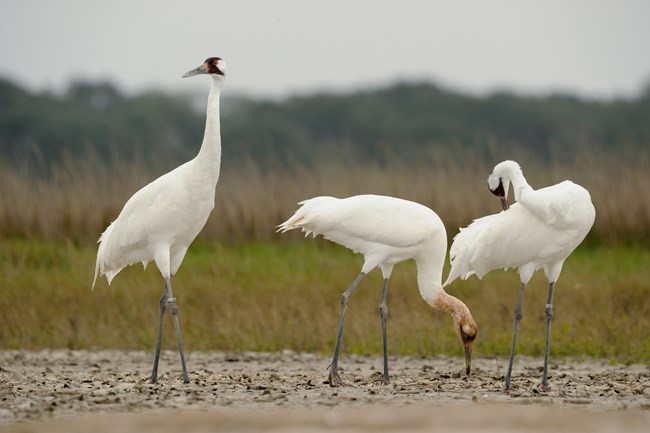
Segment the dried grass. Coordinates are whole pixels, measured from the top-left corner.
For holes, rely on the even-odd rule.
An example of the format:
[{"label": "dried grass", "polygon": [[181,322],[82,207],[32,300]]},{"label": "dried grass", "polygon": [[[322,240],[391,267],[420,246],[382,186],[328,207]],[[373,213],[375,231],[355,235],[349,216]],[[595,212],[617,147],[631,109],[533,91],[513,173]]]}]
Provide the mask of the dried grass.
[{"label": "dried grass", "polygon": [[[216,207],[201,235],[202,239],[228,242],[275,239],[275,226],[285,220],[297,207],[298,201],[318,195],[347,196],[365,193],[386,194],[416,201],[431,207],[440,215],[451,235],[478,216],[500,211],[498,201],[487,192],[485,180],[494,164],[505,158],[499,155],[486,158],[462,154],[451,149],[447,155],[433,155],[415,163],[407,163],[396,157],[386,157],[387,163],[350,163],[333,159],[312,167],[302,164],[287,166],[271,162],[249,160],[236,167],[230,167],[225,160],[216,196]],[[57,167],[15,166],[0,163],[0,237],[32,237],[79,242],[95,240],[112,219],[116,218],[127,199],[140,188],[175,165],[170,162],[116,159],[109,165],[93,157],[81,161],[69,158]],[[584,151],[571,162],[540,163],[523,155],[515,155],[532,186],[540,187],[569,178],[590,190],[598,218],[589,238],[601,241],[645,243],[650,239],[650,201],[646,190],[650,185],[650,153],[639,151],[629,156]]]}]

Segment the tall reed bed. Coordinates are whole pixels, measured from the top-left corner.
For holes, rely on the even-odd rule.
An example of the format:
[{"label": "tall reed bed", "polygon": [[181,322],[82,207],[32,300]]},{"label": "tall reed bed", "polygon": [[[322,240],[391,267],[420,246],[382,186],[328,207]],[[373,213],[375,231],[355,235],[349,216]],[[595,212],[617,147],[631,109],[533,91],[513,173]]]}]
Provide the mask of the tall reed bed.
[{"label": "tall reed bed", "polygon": [[[442,155],[432,155],[415,162],[406,162],[390,155],[381,163],[371,161],[349,162],[332,157],[315,164],[282,164],[251,159],[232,167],[224,157],[222,173],[217,189],[215,209],[201,235],[206,240],[233,242],[244,240],[267,240],[276,238],[275,227],[296,209],[298,201],[318,195],[346,196],[365,193],[386,194],[420,202],[434,209],[446,224],[450,236],[477,217],[500,210],[498,201],[486,190],[486,176],[495,164],[506,158],[518,159],[530,183],[535,189],[569,178],[590,190],[598,214],[590,238],[600,241],[647,243],[650,238],[650,202],[647,189],[650,185],[650,152],[641,150],[629,155],[585,151],[568,162],[541,163],[525,155],[465,155],[461,149]],[[0,237],[32,237],[79,242],[94,240],[119,213],[127,199],[137,190],[179,163],[152,158],[125,160],[116,158],[109,164],[93,156],[80,160],[67,158],[63,163],[53,167],[44,166],[13,165],[6,161],[0,164]]]}]

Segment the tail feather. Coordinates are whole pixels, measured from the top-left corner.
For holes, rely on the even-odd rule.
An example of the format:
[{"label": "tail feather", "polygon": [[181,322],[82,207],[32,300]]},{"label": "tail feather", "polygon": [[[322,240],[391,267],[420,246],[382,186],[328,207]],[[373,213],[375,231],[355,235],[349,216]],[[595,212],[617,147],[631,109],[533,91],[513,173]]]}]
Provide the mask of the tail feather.
[{"label": "tail feather", "polygon": [[295,215],[293,216],[283,223],[277,226],[277,231],[275,232],[281,232],[283,233],[287,231],[295,229],[300,227],[300,222],[304,221],[304,217],[300,217],[296,218],[297,214],[293,214]]},{"label": "tail feather", "polygon": [[285,232],[291,230],[300,228],[305,232],[305,236],[314,235],[319,234],[314,232],[313,222],[316,217],[317,220],[318,210],[321,205],[330,201],[334,198],[331,197],[315,197],[315,198],[304,200],[298,203],[299,207],[295,212],[287,221],[277,226],[277,232]]},{"label": "tail feather", "polygon": [[460,229],[460,232],[455,236],[449,252],[451,268],[443,287],[448,285],[459,277],[464,280],[475,274],[480,278],[487,272],[481,267],[476,259],[485,254],[484,248],[485,246],[483,236],[488,233],[495,214],[486,216],[475,220],[468,226]]},{"label": "tail feather", "polygon": [[99,245],[97,255],[95,270],[93,281],[91,288],[93,291],[98,277],[105,275],[109,286],[112,280],[123,268],[116,269],[108,269],[109,255],[111,234],[113,229],[113,223],[107,227],[107,228],[101,235],[98,241]]},{"label": "tail feather", "polygon": [[98,267],[99,266],[96,266],[93,280],[91,288],[91,291],[94,291],[94,289],[98,275],[99,270]]},{"label": "tail feather", "polygon": [[298,228],[305,232],[305,237],[311,235],[316,236],[325,233],[328,220],[327,213],[332,203],[338,202],[337,198],[326,196],[320,196],[301,201],[298,205],[301,205],[290,218],[278,226],[278,232],[284,232]]},{"label": "tail feather", "polygon": [[105,257],[104,250],[105,245],[103,242],[105,238],[111,227],[110,225],[101,235],[98,241],[99,245],[97,255],[94,276],[91,288],[93,292],[98,276],[102,276],[104,272],[105,262]]}]

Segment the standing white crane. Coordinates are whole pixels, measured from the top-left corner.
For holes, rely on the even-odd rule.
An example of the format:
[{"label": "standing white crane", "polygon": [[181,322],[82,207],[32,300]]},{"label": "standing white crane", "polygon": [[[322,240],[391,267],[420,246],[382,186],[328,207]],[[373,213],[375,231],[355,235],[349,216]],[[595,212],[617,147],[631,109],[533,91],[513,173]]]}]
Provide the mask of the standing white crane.
[{"label": "standing white crane", "polygon": [[446,230],[438,215],[430,209],[417,203],[392,197],[373,195],[361,195],[342,199],[331,197],[317,197],[300,202],[301,207],[285,222],[278,226],[278,232],[300,228],[308,235],[312,232],[314,237],[321,234],[328,240],[335,242],[363,255],[365,260],[361,272],[341,297],[341,311],[334,356],[329,369],[329,382],[331,386],[344,385],[337,371],[339,353],[347,307],[353,290],[367,273],[379,266],[383,275],[383,289],[379,308],[383,335],[383,357],[384,363],[383,384],[389,384],[386,320],[388,313],[387,302],[388,280],[395,264],[412,258],[416,261],[418,284],[421,297],[433,308],[449,313],[453,319],[455,331],[460,338],[465,351],[466,363],[466,374],[470,374],[471,356],[471,346],[477,334],[477,326],[467,306],[460,300],[446,293],[442,287],[441,280],[447,245]]},{"label": "standing white crane", "polygon": [[[515,321],[509,362],[504,389],[511,391],[511,375],[519,324],[522,317],[521,304],[525,287],[535,271],[542,267],[549,282],[548,300],[545,307],[546,327],[546,341],[543,373],[539,389],[545,392],[550,389],[548,382],[548,363],[551,323],[553,315],[553,291],[565,260],[583,240],[593,225],[595,218],[595,211],[590,195],[586,189],[568,180],[536,191],[527,182],[518,163],[511,161],[505,161],[496,165],[488,177],[488,186],[491,192],[500,198],[504,212],[479,218],[455,236],[450,251],[451,270],[444,286],[459,278],[465,279],[475,273],[479,279],[492,270],[502,268],[518,268],[521,281],[521,286],[514,313]],[[509,207],[507,198],[511,182],[513,186],[516,203]]]},{"label": "standing white crane", "polygon": [[210,57],[200,66],[184,74],[183,78],[206,73],[213,79],[208,99],[205,133],[199,153],[196,157],[150,183],[135,193],[126,203],[116,220],[112,222],[100,237],[93,286],[98,276],[106,275],[109,286],[113,278],[126,266],[140,262],[146,267],[147,263],[154,260],[164,279],[165,285],[160,302],[160,311],[156,350],[150,381],[156,383],[165,312],[167,308],[171,311],[179,347],[184,383],[189,383],[184,355],[178,316],[179,308],[172,293],[171,281],[180,266],[189,246],[204,226],[214,206],[216,185],[220,174],[221,147],[219,101],[226,74],[226,63],[218,57]]}]

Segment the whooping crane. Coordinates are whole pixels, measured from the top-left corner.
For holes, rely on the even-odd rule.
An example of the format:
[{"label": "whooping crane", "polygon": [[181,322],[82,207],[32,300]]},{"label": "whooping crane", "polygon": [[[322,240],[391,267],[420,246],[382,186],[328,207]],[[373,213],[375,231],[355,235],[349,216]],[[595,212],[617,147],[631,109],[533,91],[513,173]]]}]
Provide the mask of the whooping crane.
[{"label": "whooping crane", "polygon": [[331,386],[344,385],[337,371],[339,353],[347,307],[353,290],[367,273],[379,266],[383,275],[383,289],[379,308],[383,335],[383,357],[384,363],[383,384],[389,383],[386,323],[388,312],[387,302],[388,281],[394,265],[411,258],[416,261],[418,283],[420,295],[431,307],[449,313],[453,319],[455,331],[458,335],[464,348],[466,360],[466,374],[470,373],[472,343],[477,335],[477,326],[467,306],[460,300],[446,293],[442,287],[441,280],[447,245],[447,236],[445,228],[437,214],[430,209],[417,203],[392,197],[373,195],[360,195],[342,199],[331,197],[317,197],[300,202],[301,207],[285,222],[278,226],[278,232],[299,228],[315,236],[321,234],[328,240],[335,242],[363,255],[365,260],[360,274],[342,295],[340,319],[334,355],[329,371],[329,382]]},{"label": "whooping crane", "polygon": [[204,226],[214,206],[216,187],[220,171],[221,147],[219,101],[226,74],[226,63],[218,57],[210,57],[200,66],[184,74],[183,78],[203,74],[209,75],[212,79],[208,100],[205,133],[199,153],[196,157],[153,181],[135,193],[126,203],[116,220],[112,222],[100,237],[93,286],[98,276],[106,275],[109,286],[113,278],[126,266],[140,262],[146,267],[147,263],[154,260],[164,279],[165,285],[159,306],[159,322],[156,349],[150,381],[156,383],[165,311],[169,308],[171,312],[179,347],[184,383],[189,382],[185,360],[178,317],[179,308],[172,293],[171,281],[180,266],[189,246]]},{"label": "whooping crane", "polygon": [[[583,240],[593,225],[595,218],[595,211],[590,195],[586,189],[570,181],[565,181],[535,191],[527,182],[518,163],[511,161],[505,161],[496,165],[488,177],[488,187],[501,201],[504,211],[477,219],[455,236],[450,251],[451,270],[444,286],[459,278],[465,279],[475,273],[479,279],[492,270],[502,268],[518,268],[521,281],[521,286],[515,309],[514,331],[511,346],[511,351],[504,389],[511,391],[511,375],[519,324],[522,317],[521,304],[525,286],[537,269],[543,268],[549,283],[548,299],[545,307],[546,327],[546,342],[543,374],[539,387],[540,391],[548,391],[548,363],[551,322],[553,315],[553,291],[565,260]],[[511,182],[516,203],[509,207],[507,197]]]}]

